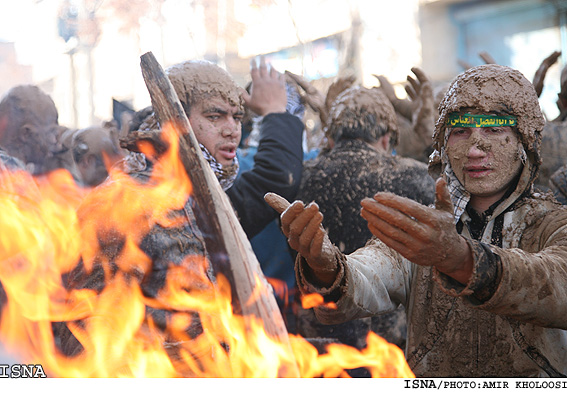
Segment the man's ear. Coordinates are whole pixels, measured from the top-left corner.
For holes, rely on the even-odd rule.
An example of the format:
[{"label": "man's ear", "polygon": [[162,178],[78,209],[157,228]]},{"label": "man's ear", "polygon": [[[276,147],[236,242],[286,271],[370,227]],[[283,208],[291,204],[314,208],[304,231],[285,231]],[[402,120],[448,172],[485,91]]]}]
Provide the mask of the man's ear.
[{"label": "man's ear", "polygon": [[379,141],[380,145],[384,150],[385,151],[389,152],[391,150],[390,147],[390,134],[389,132],[387,133],[381,137],[380,137]]}]

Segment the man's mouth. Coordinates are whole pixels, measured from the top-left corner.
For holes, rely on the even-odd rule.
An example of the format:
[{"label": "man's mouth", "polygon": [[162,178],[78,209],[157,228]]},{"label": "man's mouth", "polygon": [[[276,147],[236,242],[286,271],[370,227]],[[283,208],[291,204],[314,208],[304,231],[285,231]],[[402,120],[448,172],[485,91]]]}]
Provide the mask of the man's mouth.
[{"label": "man's mouth", "polygon": [[231,160],[235,158],[236,156],[236,147],[234,146],[224,146],[219,149],[219,153],[223,158],[227,160]]},{"label": "man's mouth", "polygon": [[482,177],[488,175],[493,170],[489,167],[483,166],[469,166],[464,168],[465,172],[469,177],[476,178]]}]

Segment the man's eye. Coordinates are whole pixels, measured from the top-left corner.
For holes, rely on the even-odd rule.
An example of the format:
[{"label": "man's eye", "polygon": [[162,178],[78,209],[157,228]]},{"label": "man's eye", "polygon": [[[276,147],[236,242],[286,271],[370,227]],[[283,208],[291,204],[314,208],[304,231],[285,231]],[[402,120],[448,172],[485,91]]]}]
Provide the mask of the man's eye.
[{"label": "man's eye", "polygon": [[218,120],[221,117],[218,115],[208,115],[207,118],[208,119],[212,121]]},{"label": "man's eye", "polygon": [[467,130],[463,128],[461,129],[454,129],[452,130],[452,134],[459,135],[463,135],[467,133]]}]

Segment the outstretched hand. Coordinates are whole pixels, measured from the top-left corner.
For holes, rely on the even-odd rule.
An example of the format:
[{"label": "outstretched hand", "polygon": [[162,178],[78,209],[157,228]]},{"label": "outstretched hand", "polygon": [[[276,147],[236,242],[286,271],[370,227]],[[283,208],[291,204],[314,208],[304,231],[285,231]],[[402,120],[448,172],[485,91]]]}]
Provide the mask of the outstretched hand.
[{"label": "outstretched hand", "polygon": [[367,221],[370,231],[387,245],[415,264],[426,266],[434,266],[440,271],[452,277],[465,285],[472,274],[472,253],[465,239],[457,233],[453,219],[453,208],[445,179],[439,178],[436,183],[436,197],[435,208],[426,207],[413,200],[384,192],[376,194],[373,199],[367,198],[361,202],[362,207],[361,214]]},{"label": "outstretched hand", "polygon": [[313,274],[323,286],[332,284],[336,277],[338,268],[337,262],[335,260],[336,247],[332,244],[326,232],[321,225],[323,217],[316,203],[312,202],[306,206],[302,201],[296,201],[290,204],[284,198],[273,193],[267,193],[264,198],[269,205],[281,214],[281,225],[282,231],[287,238],[291,248],[295,250],[304,258],[311,269]]},{"label": "outstretched hand", "polygon": [[248,108],[256,114],[262,116],[272,113],[281,113],[286,111],[287,101],[287,95],[285,87],[285,80],[284,76],[272,67],[266,64],[264,57],[260,57],[259,67],[257,67],[255,58],[251,62],[251,68],[250,72],[252,80],[251,89],[249,94],[245,91],[242,92],[242,96]]},{"label": "outstretched hand", "polygon": [[335,100],[341,92],[349,88],[355,83],[355,76],[341,77],[339,78],[331,84],[325,96],[307,80],[303,77],[290,72],[286,70],[286,75],[300,87],[303,89],[302,100],[311,107],[314,111],[318,113],[322,124],[324,126],[328,124],[328,118],[330,110]]}]

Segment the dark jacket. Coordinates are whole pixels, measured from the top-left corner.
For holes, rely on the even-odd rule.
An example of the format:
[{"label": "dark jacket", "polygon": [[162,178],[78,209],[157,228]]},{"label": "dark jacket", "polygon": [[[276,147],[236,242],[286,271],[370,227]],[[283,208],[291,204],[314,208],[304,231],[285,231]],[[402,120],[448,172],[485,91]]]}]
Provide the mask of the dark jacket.
[{"label": "dark jacket", "polygon": [[267,204],[262,197],[268,192],[273,192],[282,196],[289,200],[293,200],[299,188],[303,166],[303,155],[302,142],[303,124],[297,117],[286,112],[271,114],[264,117],[261,126],[261,137],[257,152],[254,157],[254,167],[240,175],[232,186],[226,192],[236,212],[240,222],[249,239],[258,233],[268,224],[277,217],[278,213]]}]

